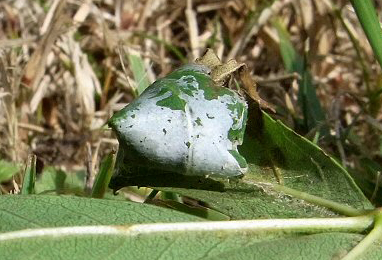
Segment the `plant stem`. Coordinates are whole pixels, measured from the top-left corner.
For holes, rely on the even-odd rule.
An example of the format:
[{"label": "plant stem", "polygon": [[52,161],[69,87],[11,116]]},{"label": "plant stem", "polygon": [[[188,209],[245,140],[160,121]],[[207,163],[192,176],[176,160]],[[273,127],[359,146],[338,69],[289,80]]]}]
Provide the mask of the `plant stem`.
[{"label": "plant stem", "polygon": [[81,226],[29,229],[9,232],[0,234],[0,242],[24,238],[34,239],[38,237],[57,237],[89,235],[109,235],[124,236],[128,237],[140,235],[152,235],[158,233],[166,234],[167,233],[182,233],[186,232],[193,233],[206,233],[206,235],[219,234],[220,236],[225,232],[230,233],[235,232],[245,232],[245,234],[249,234],[262,236],[266,233],[276,235],[278,234],[283,237],[289,234],[312,234],[330,232],[339,232],[356,233],[363,232],[372,226],[374,217],[373,215],[367,215],[356,217],[334,218],[289,219],[272,219],[250,220],[226,221],[185,222],[175,223],[163,223],[139,224],[120,226]]},{"label": "plant stem", "polygon": [[342,260],[353,260],[360,259],[360,256],[366,252],[373,244],[375,242],[382,240],[382,210],[381,208],[376,211],[378,212],[375,217],[374,227],[371,232],[346,255]]},{"label": "plant stem", "polygon": [[329,200],[316,196],[303,192],[280,185],[276,184],[268,184],[268,183],[265,185],[270,185],[272,186],[274,190],[281,192],[306,201],[312,203],[316,205],[322,206],[335,211],[343,215],[350,216],[359,216],[369,212],[370,211],[356,209],[346,205],[342,204]]}]

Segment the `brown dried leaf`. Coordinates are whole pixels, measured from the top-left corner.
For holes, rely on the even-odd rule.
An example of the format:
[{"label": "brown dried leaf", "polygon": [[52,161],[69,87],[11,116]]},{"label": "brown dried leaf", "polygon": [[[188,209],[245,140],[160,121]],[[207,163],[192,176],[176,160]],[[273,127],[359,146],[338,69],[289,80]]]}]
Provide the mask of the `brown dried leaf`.
[{"label": "brown dried leaf", "polygon": [[239,71],[239,75],[241,80],[243,84],[243,87],[247,95],[257,103],[258,103],[261,108],[269,110],[273,112],[274,113],[276,112],[272,105],[267,102],[260,97],[256,89],[256,84],[254,80],[252,78],[250,74],[246,65],[240,67]]}]

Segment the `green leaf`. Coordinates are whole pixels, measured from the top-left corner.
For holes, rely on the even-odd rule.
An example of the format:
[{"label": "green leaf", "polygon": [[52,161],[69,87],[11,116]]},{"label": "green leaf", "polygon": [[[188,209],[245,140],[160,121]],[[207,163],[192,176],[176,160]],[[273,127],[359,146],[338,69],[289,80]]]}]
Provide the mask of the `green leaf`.
[{"label": "green leaf", "polygon": [[[117,167],[110,183],[110,188],[117,189],[124,186],[140,186],[153,187],[159,190],[173,192],[203,201],[212,209],[219,211],[233,219],[305,217],[347,215],[352,216],[362,214],[367,209],[373,208],[349,175],[337,162],[312,143],[261,111],[256,105],[250,104],[246,134],[243,144],[239,148],[240,153],[224,150],[230,146],[234,148],[242,142],[247,109],[240,109],[236,106],[230,107],[239,101],[232,95],[225,94],[229,89],[211,87],[210,80],[207,68],[196,65],[186,65],[171,73],[166,77],[155,82],[136,100],[109,119],[109,125],[116,131],[120,145],[117,157]],[[165,95],[179,95],[186,100],[191,112],[184,114],[182,110],[166,109],[157,105],[155,98]],[[248,161],[248,171],[241,180],[238,168],[230,169],[229,163],[224,156],[225,151],[235,159],[237,166],[244,167],[244,162]],[[204,140],[202,149],[198,150],[187,141],[198,136],[194,130],[206,124],[210,124],[200,134],[200,140]],[[230,130],[240,130],[230,144],[225,138],[227,127],[218,127],[227,123]],[[214,102],[195,106],[193,97]],[[199,112],[205,114],[201,122],[196,120],[195,114]],[[225,105],[224,109],[217,109],[216,100]],[[170,82],[185,87],[172,88]],[[203,171],[188,171],[190,166]],[[291,62],[293,66],[301,66],[292,63],[299,58],[293,58]],[[219,97],[227,98],[230,102],[226,102]],[[215,113],[211,116],[210,109],[214,109]],[[237,160],[242,155],[244,160]],[[175,125],[167,126],[174,121]],[[236,120],[238,124],[231,125]]]},{"label": "green leaf", "polygon": [[21,194],[26,195],[35,193],[36,171],[36,159],[37,159],[36,155],[30,155],[29,157],[28,155],[27,163],[24,175],[23,183],[22,185]]},{"label": "green leaf", "polygon": [[20,196],[8,195],[0,196],[0,233],[31,228],[54,227],[64,227],[90,225],[122,225],[128,223],[178,222],[189,221],[201,221],[203,219],[172,210],[145,204],[125,201],[107,200],[66,196],[36,195]]},{"label": "green leaf", "polygon": [[230,218],[226,215],[212,209],[200,206],[197,207],[185,204],[177,201],[171,200],[158,200],[160,201],[155,201],[155,205],[161,206],[169,208],[192,215],[204,218],[208,220],[212,220],[216,221],[221,220],[229,220]]},{"label": "green leaf", "polygon": [[[27,259],[34,255],[44,259],[56,259],[62,257],[69,259],[181,259],[185,260],[206,259],[247,259],[266,260],[271,259],[280,260],[308,259],[313,260],[338,259],[346,254],[363,236],[355,234],[323,234],[262,241],[244,232],[219,235],[220,231],[212,234],[184,232],[180,233],[172,232],[153,232],[137,235],[109,235],[106,228],[104,234],[74,235],[60,235],[60,228],[51,232],[56,232],[56,236],[23,238],[0,242],[0,249],[3,254],[2,259]],[[381,245],[374,244],[365,255],[357,260],[379,260],[382,253]],[[119,227],[123,229],[128,230],[129,227]]]},{"label": "green leaf", "polygon": [[[143,204],[68,197],[32,196],[17,196],[18,200],[13,200],[15,196],[2,196],[0,200],[0,226],[6,233],[0,234],[0,249],[3,259],[23,259],[35,256],[49,259],[63,257],[70,259],[144,259],[148,258],[177,259],[247,259],[305,259],[330,259],[343,256],[365,236],[352,233],[361,232],[370,227],[373,221],[372,215],[353,218],[330,219],[290,220],[273,220],[198,222],[200,219],[166,209]],[[376,243],[371,246],[362,259],[377,259],[382,252],[381,247]],[[139,224],[133,223],[144,223],[148,221],[163,223]],[[329,232],[321,234],[315,232]],[[32,206],[34,211],[29,210]],[[22,206],[29,208],[25,210]]]},{"label": "green leaf", "polygon": [[[345,256],[347,252],[353,248],[354,244],[360,241],[363,237],[363,235],[342,233],[327,233],[323,234],[317,234],[313,235],[266,241],[260,241],[252,245],[243,247],[239,249],[235,249],[216,256],[205,258],[209,260],[226,258],[224,259],[254,259],[258,260],[277,259],[284,260],[307,259],[313,260],[336,259],[340,259]],[[367,253],[356,260],[379,259],[382,254],[381,246],[376,243],[369,249]]]},{"label": "green leaf", "polygon": [[208,73],[209,68],[200,64],[189,64],[181,67],[163,78],[159,79],[145,90],[139,97],[112,117],[108,123],[116,134],[119,142],[119,149],[116,162],[115,173],[111,181],[113,187],[114,179],[120,175],[124,177],[129,172],[136,173],[136,177],[143,177],[152,173],[146,174],[142,171],[137,171],[136,168],[170,171],[191,176],[200,176],[213,175],[225,177],[241,176],[248,169],[245,160],[237,151],[237,145],[242,144],[247,116],[247,104],[236,92],[216,85],[211,76],[225,73]]},{"label": "green leaf", "polygon": [[[207,188],[216,187],[212,190],[196,190],[188,188],[170,188],[162,182],[164,186],[155,188],[162,190],[172,191],[184,196],[188,196],[205,202],[213,209],[229,216],[233,219],[274,218],[308,217],[321,216],[333,216],[339,213],[347,215],[356,215],[361,213],[363,209],[369,209],[373,208],[349,175],[338,163],[310,141],[297,134],[278,121],[275,121],[263,112],[261,117],[250,118],[246,137],[240,151],[249,164],[249,171],[242,180],[234,181],[221,181],[213,186],[208,186],[207,183],[213,183],[212,179],[198,180]],[[339,205],[331,205],[330,201],[346,205],[360,211],[340,207]]]},{"label": "green leaf", "polygon": [[17,173],[20,171],[19,166],[13,163],[2,160],[0,160],[0,183],[8,180]]}]

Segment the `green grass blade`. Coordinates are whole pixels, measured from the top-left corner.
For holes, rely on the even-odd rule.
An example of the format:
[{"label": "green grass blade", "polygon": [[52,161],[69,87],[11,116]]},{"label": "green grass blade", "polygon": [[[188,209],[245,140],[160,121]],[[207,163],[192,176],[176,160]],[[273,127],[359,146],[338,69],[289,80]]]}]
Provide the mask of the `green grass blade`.
[{"label": "green grass blade", "polygon": [[138,54],[132,53],[128,53],[128,58],[130,67],[133,73],[136,84],[138,95],[140,95],[150,84],[149,80],[147,77],[147,73],[145,69],[144,63],[140,55]]},{"label": "green grass blade", "polygon": [[368,39],[370,44],[379,63],[382,69],[382,30],[377,16],[376,11],[371,0],[352,0],[350,1],[354,8],[358,18]]},{"label": "green grass blade", "polygon": [[346,32],[347,33],[349,38],[352,43],[357,57],[357,61],[359,62],[362,69],[363,76],[365,85],[367,90],[367,93],[370,93],[371,90],[369,80],[370,76],[368,75],[370,74],[369,69],[366,63],[367,63],[362,52],[362,50],[356,37],[352,32],[348,25],[343,18],[341,10],[337,8],[334,8],[334,13],[341,23]]},{"label": "green grass blade", "polygon": [[116,157],[114,152],[113,152],[109,154],[102,160],[100,167],[99,173],[97,175],[92,189],[91,196],[91,197],[96,198],[103,198],[107,188],[113,171],[115,160]]},{"label": "green grass blade", "polygon": [[159,44],[162,44],[167,50],[171,52],[184,64],[188,62],[188,60],[182,53],[179,49],[179,48],[174,45],[163,40],[153,35],[148,35],[144,33],[137,32],[134,34],[140,37],[150,39]]},{"label": "green grass blade", "polygon": [[33,155],[28,156],[28,159],[25,171],[22,187],[21,192],[22,196],[23,195],[35,194],[36,171],[36,159],[37,159],[36,155],[35,155],[31,154]]},{"label": "green grass blade", "polygon": [[302,77],[298,82],[299,86],[298,101],[300,106],[303,113],[305,130],[308,131],[316,127],[325,120],[325,115],[319,100],[317,96],[312,77],[307,67],[305,59],[300,55],[296,51],[293,46],[288,33],[284,26],[279,22],[276,19],[273,24],[277,30],[280,38],[280,50],[283,61],[285,67],[288,72],[296,72]]}]

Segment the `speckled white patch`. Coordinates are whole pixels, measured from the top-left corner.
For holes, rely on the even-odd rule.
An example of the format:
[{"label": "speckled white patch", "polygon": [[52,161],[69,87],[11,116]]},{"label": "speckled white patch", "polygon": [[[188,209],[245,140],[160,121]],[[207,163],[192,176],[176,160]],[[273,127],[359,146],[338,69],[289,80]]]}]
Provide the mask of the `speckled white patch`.
[{"label": "speckled white patch", "polygon": [[[223,95],[211,100],[205,100],[204,91],[200,89],[197,81],[193,75],[186,75],[177,80],[178,86],[185,86],[190,85],[198,90],[192,91],[192,97],[182,92],[179,97],[186,101],[185,111],[172,109],[157,105],[157,102],[171,96],[171,91],[157,97],[160,88],[147,89],[139,98],[139,107],[127,111],[126,116],[117,123],[116,130],[133,146],[141,153],[163,165],[170,165],[172,170],[174,165],[184,165],[187,170],[179,173],[189,175],[231,177],[241,175],[245,172],[247,168],[241,168],[236,160],[228,150],[237,150],[237,146],[241,141],[233,143],[228,137],[229,129],[240,129],[242,125],[243,115],[237,115],[237,111],[228,109],[227,104],[238,102],[246,103],[237,96]],[[234,123],[233,117],[240,119]]]}]

